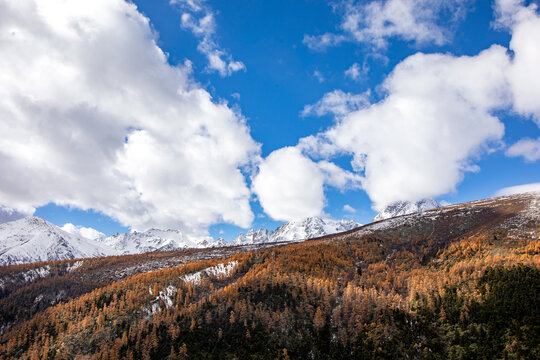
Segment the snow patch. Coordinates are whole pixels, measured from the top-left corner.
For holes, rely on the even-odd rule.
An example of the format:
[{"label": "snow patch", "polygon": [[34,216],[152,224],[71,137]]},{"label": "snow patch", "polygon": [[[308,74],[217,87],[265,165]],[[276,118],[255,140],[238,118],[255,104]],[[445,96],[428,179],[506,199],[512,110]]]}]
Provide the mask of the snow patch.
[{"label": "snow patch", "polygon": [[70,272],[75,270],[79,268],[83,265],[84,262],[82,261],[76,261],[76,262],[69,264],[67,268],[66,269],[67,272]]},{"label": "snow patch", "polygon": [[24,282],[31,282],[39,278],[45,278],[50,272],[50,267],[51,266],[47,265],[46,266],[30,270],[27,271],[22,273],[23,279],[24,277]]},{"label": "snow patch", "polygon": [[232,272],[236,267],[238,265],[238,261],[234,260],[225,264],[221,263],[215,266],[207,268],[197,272],[185,275],[179,278],[186,283],[191,283],[195,285],[200,284],[203,276],[211,277],[224,278],[230,276]]}]

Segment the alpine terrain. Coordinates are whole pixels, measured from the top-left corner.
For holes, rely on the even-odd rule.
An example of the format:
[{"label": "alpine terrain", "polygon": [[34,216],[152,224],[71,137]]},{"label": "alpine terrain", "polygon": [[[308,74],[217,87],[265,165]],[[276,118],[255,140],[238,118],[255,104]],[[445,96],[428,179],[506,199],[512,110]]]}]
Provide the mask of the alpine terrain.
[{"label": "alpine terrain", "polygon": [[536,359],[540,354],[540,311],[537,304],[540,284],[540,193],[525,193],[453,205],[383,220],[344,232],[301,242],[268,243],[221,248],[191,249],[79,260],[67,260],[0,267],[0,357],[8,359],[210,359],[214,358],[295,359],[338,359],[493,359],[497,358]]}]

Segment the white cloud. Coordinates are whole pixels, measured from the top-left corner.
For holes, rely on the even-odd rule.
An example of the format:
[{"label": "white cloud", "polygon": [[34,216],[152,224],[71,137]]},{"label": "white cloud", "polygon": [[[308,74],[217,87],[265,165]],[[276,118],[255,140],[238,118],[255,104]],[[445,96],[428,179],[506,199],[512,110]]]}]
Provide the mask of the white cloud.
[{"label": "white cloud", "polygon": [[536,4],[532,3],[526,8],[524,0],[495,0],[493,8],[494,10],[495,19],[492,25],[495,29],[503,30],[512,29],[517,24],[534,14],[537,8]]},{"label": "white cloud", "polygon": [[84,238],[94,240],[103,237],[105,237],[105,234],[95,229],[90,227],[86,227],[75,225],[71,223],[66,223],[60,228],[63,230],[71,234],[84,237]]},{"label": "white cloud", "polygon": [[530,183],[532,184],[527,184],[508,187],[501,189],[497,191],[495,196],[503,196],[523,193],[540,191],[540,183]]},{"label": "white cloud", "polygon": [[420,53],[406,59],[393,70],[382,86],[388,95],[383,100],[348,114],[344,111],[339,112],[338,123],[323,134],[300,141],[300,146],[306,151],[329,157],[334,153],[344,153],[353,155],[353,169],[363,176],[363,187],[374,203],[374,207],[379,210],[388,204],[400,200],[419,200],[453,191],[466,172],[479,169],[472,163],[474,158],[488,148],[490,143],[500,140],[504,133],[504,125],[490,111],[509,105],[509,97],[505,73],[510,64],[505,48],[493,46],[478,55],[471,57],[457,57],[439,54],[426,55]]},{"label": "white cloud", "polygon": [[302,219],[311,216],[322,216],[325,204],[324,189],[325,185],[336,187],[341,190],[360,188],[360,176],[342,169],[330,162],[325,161],[315,162],[304,155],[299,147],[284,147],[273,152],[259,164],[259,171],[253,180],[253,191],[258,197],[265,212],[275,220],[289,221]]},{"label": "white cloud", "polygon": [[362,185],[362,177],[357,174],[347,171],[339,167],[333,163],[324,160],[316,163],[317,166],[324,175],[325,183],[326,184],[341,190],[342,191],[354,189],[360,189]]},{"label": "white cloud", "polygon": [[314,51],[323,51],[331,46],[335,46],[345,41],[350,41],[369,44],[376,48],[385,48],[389,38],[396,38],[420,44],[427,43],[442,45],[446,43],[452,35],[452,27],[463,18],[468,8],[469,0],[388,0],[366,2],[342,1],[333,7],[342,16],[340,27],[341,33],[337,34],[327,33],[317,36],[305,35],[304,44]]},{"label": "white cloud", "polygon": [[507,149],[505,154],[510,157],[515,157],[522,156],[525,160],[530,162],[534,162],[540,159],[540,138],[537,139],[523,138],[511,146]]},{"label": "white cloud", "polygon": [[323,98],[314,104],[305,106],[301,114],[303,116],[315,115],[322,116],[329,114],[340,116],[350,113],[366,106],[369,104],[369,97],[370,93],[368,92],[361,94],[356,94],[346,93],[341,90],[336,90],[324,94]]},{"label": "white cloud", "polygon": [[322,52],[326,51],[327,48],[338,45],[343,42],[347,40],[346,36],[326,33],[318,36],[306,35],[304,37],[303,42],[306,46],[312,50]]},{"label": "white cloud", "polygon": [[285,147],[271,153],[259,166],[259,172],[253,180],[253,190],[257,195],[260,203],[267,214],[276,220],[286,221],[302,219],[306,217],[321,215],[325,204],[324,189],[324,175],[314,162],[303,155],[299,149],[292,147]]},{"label": "white cloud", "polygon": [[20,210],[36,207],[52,202],[82,209],[95,209],[134,229],[143,230],[150,227],[179,228],[190,234],[206,234],[209,225],[223,220],[247,228],[253,217],[249,203],[250,193],[241,170],[258,158],[259,146],[251,137],[244,118],[226,105],[213,102],[209,93],[192,81],[189,66],[174,67],[168,64],[166,56],[156,44],[148,19],[139,13],[134,4],[119,0],[72,1],[0,1],[0,84],[0,180],[0,198],[5,206]]},{"label": "white cloud", "polygon": [[207,70],[211,71],[216,71],[223,77],[229,76],[238,71],[246,70],[245,66],[242,62],[234,60],[226,51],[222,50],[215,39],[216,29],[215,14],[204,0],[171,0],[170,4],[179,5],[183,11],[181,18],[181,26],[190,31],[199,39],[198,50],[206,56],[208,60]]},{"label": "white cloud", "polygon": [[358,81],[365,77],[367,73],[369,70],[366,64],[362,65],[362,66],[357,63],[354,63],[351,67],[344,72],[345,76],[346,76],[353,80]]},{"label": "white cloud", "polygon": [[513,16],[515,21],[512,25],[512,38],[510,44],[510,49],[514,52],[513,65],[509,70],[509,80],[514,98],[513,103],[514,109],[521,115],[529,115],[534,117],[538,126],[540,126],[540,67],[537,65],[540,64],[540,16],[537,15],[537,8],[534,4],[527,7],[518,7]]},{"label": "white cloud", "polygon": [[351,213],[356,213],[357,210],[348,204],[346,204],[345,206],[344,204],[343,211]]}]

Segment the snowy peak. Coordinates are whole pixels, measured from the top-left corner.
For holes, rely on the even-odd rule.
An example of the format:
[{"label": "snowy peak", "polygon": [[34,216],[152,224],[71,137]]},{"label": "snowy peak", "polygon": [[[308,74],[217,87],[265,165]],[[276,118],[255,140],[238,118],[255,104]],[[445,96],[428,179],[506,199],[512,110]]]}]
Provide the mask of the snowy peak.
[{"label": "snowy peak", "polygon": [[235,241],[236,244],[251,244],[275,242],[304,240],[350,230],[361,225],[353,221],[324,219],[317,217],[311,217],[302,220],[289,222],[280,226],[274,231],[270,231],[266,229],[259,229],[258,231],[250,230],[245,234],[241,233]]},{"label": "snowy peak", "polygon": [[151,229],[146,231],[117,234],[109,237],[103,238],[97,240],[105,245],[114,249],[120,254],[136,254],[157,251],[165,251],[189,248],[194,248],[209,247],[213,246],[213,239],[209,238],[194,238],[187,236],[178,230],[169,230]]},{"label": "snowy peak", "polygon": [[298,221],[292,221],[277,228],[273,235],[273,241],[290,241],[315,238],[318,237],[348,230],[352,229],[360,225],[351,220],[351,221],[324,219],[317,217],[311,217]]},{"label": "snowy peak", "polygon": [[84,238],[65,232],[57,226],[43,219],[36,217],[30,217],[0,224],[0,265],[7,265],[19,263],[69,259],[112,255],[115,253],[111,249]]},{"label": "snowy peak", "polygon": [[424,199],[417,202],[399,201],[389,205],[380,212],[374,219],[374,221],[378,221],[403,215],[424,211],[441,207],[441,206],[436,200],[432,199]]},{"label": "snowy peak", "polygon": [[265,243],[270,241],[270,236],[272,232],[266,229],[262,228],[256,231],[251,228],[246,234],[240,233],[235,241],[236,244],[252,244]]},{"label": "snowy peak", "polygon": [[[93,240],[85,238],[78,234],[70,233],[43,219],[35,217],[31,217],[0,224],[0,266],[13,264],[81,258],[117,255],[138,254],[157,251],[166,251],[190,248],[207,248],[228,246],[233,245],[220,238],[216,241],[209,236],[205,237],[190,236],[178,230],[168,230],[152,229],[142,232],[136,232],[118,234]],[[260,244],[276,242],[304,240],[348,230],[360,226],[353,221],[339,221],[317,218],[308,218],[303,220],[290,222],[279,227],[274,231],[263,229],[249,231],[245,234],[240,234],[236,240],[236,245]]]}]

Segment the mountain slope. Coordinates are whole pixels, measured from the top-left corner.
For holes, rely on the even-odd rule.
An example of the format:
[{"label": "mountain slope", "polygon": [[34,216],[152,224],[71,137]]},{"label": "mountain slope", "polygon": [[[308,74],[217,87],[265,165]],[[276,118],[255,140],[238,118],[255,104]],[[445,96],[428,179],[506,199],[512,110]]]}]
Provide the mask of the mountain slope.
[{"label": "mountain slope", "polygon": [[291,241],[305,240],[349,230],[359,227],[361,225],[353,221],[324,219],[317,217],[312,217],[301,220],[289,222],[280,226],[274,231],[270,231],[266,229],[259,229],[258,231],[250,230],[245,234],[241,233],[236,239],[235,244],[248,244]]},{"label": "mountain slope", "polygon": [[[303,359],[384,358],[435,359],[480,358],[537,358],[540,333],[537,295],[540,289],[540,192],[482,200],[392,218],[345,232],[302,242],[202,261],[133,276],[98,288],[77,298],[36,313],[30,319],[15,323],[0,336],[0,355],[6,358],[31,358],[46,354],[53,358],[180,358],[201,359],[214,358]],[[1,292],[0,313],[7,315],[22,308],[34,309],[40,302],[38,293],[24,301]],[[69,275],[84,285],[97,275],[86,277],[88,270],[83,266]],[[40,279],[35,290],[55,289],[57,285]],[[108,265],[103,262],[101,272],[109,274]],[[137,259],[161,254],[138,255]]]},{"label": "mountain slope", "polygon": [[382,211],[378,213],[374,219],[374,221],[378,221],[391,218],[393,217],[405,215],[417,212],[420,212],[441,207],[441,206],[436,200],[432,199],[424,199],[417,202],[401,201],[396,202],[385,207]]},{"label": "mountain slope", "polygon": [[0,265],[7,265],[19,263],[56,260],[113,255],[116,253],[107,247],[98,244],[94,242],[63,231],[58,227],[38,217],[29,217],[18,220],[0,224]]}]

